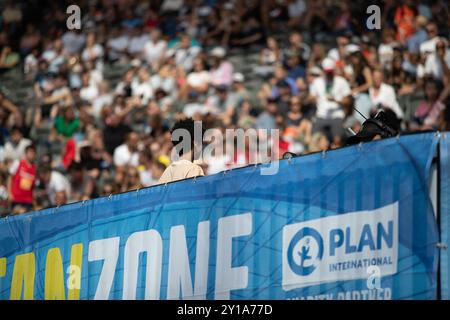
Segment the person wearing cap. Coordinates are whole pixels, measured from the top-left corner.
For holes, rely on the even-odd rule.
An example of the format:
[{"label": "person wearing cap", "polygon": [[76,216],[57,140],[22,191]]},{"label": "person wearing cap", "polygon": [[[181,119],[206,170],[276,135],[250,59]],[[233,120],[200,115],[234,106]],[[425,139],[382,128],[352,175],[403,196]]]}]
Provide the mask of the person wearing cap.
[{"label": "person wearing cap", "polygon": [[322,62],[323,75],[314,79],[310,86],[310,100],[316,104],[317,109],[316,114],[316,118],[314,122],[313,131],[324,131],[329,128],[330,133],[333,137],[341,135],[343,130],[342,123],[344,116],[344,112],[341,105],[342,100],[347,96],[351,95],[351,89],[349,84],[345,78],[334,74],[335,66],[335,61],[332,59],[327,57]]},{"label": "person wearing cap", "polygon": [[225,59],[226,53],[224,48],[220,47],[215,47],[210,53],[211,58],[212,62],[212,67],[210,71],[211,80],[212,86],[217,86],[221,85],[230,86],[233,81],[233,66],[230,62]]}]

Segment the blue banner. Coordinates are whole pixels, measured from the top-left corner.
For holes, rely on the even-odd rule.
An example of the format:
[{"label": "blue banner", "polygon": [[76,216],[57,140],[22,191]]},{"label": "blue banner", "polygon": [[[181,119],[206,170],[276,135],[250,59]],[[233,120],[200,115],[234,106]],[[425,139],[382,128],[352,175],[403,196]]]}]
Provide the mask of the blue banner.
[{"label": "blue banner", "polygon": [[433,299],[437,298],[438,230],[428,192],[430,166],[439,138],[433,132],[404,136],[281,161],[276,175],[261,175],[261,168],[268,165],[251,166],[210,176],[182,181],[0,220],[0,299],[347,299]]},{"label": "blue banner", "polygon": [[[441,134],[440,143],[440,190],[439,188],[440,196],[440,223],[441,241],[443,245],[447,246],[450,244],[449,240],[450,226],[450,138],[447,131]],[[440,263],[440,271],[441,295],[441,299],[450,300],[450,258],[448,248],[444,248],[441,250]]]}]

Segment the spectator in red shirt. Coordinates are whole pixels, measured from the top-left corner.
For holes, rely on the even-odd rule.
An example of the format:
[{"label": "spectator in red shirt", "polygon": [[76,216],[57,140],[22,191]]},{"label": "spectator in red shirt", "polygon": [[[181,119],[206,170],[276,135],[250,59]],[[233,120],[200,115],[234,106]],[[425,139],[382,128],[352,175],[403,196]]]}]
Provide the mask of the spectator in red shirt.
[{"label": "spectator in red shirt", "polygon": [[[25,150],[25,155],[23,159],[14,161],[9,170],[10,176],[8,185],[9,187],[10,200],[12,201],[12,212],[24,212],[32,210],[33,202],[33,190],[36,179],[36,166],[35,162],[36,156],[36,149],[34,145],[28,145]],[[18,211],[16,207],[22,208]],[[26,211],[22,211],[23,208]]]},{"label": "spectator in red shirt", "polygon": [[411,0],[405,0],[404,4],[398,5],[397,10],[396,8],[394,20],[397,27],[397,40],[403,43],[414,33],[414,20],[417,14],[417,10]]}]

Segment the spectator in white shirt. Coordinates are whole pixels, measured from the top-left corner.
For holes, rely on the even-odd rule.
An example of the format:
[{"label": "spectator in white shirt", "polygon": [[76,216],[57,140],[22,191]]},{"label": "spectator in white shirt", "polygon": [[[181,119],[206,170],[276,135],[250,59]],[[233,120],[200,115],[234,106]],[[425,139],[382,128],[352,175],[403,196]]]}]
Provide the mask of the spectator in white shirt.
[{"label": "spectator in white shirt", "polygon": [[193,66],[193,62],[194,60],[200,52],[201,48],[195,45],[193,45],[189,36],[185,34],[181,38],[179,42],[173,49],[175,49],[175,61],[176,65],[180,66],[186,71],[191,70]]},{"label": "spectator in white shirt", "polygon": [[158,70],[160,60],[164,56],[167,49],[167,42],[161,38],[161,34],[160,30],[155,28],[150,31],[150,39],[146,43],[144,47],[144,52],[143,50],[144,57],[148,64],[151,65],[154,70]]},{"label": "spectator in white shirt", "polygon": [[93,63],[89,61],[84,64],[85,65],[85,69],[89,74],[90,84],[95,86],[98,87],[103,80],[103,72],[99,69],[95,68],[94,64]]},{"label": "spectator in white shirt", "polygon": [[87,73],[83,73],[82,78],[82,86],[80,90],[80,98],[85,101],[87,101],[91,103],[98,97],[99,93],[97,86],[93,84],[90,80],[90,75]]},{"label": "spectator in white shirt", "polygon": [[33,49],[25,58],[24,63],[24,74],[28,76],[29,78],[27,79],[30,79],[35,76],[38,70],[38,59],[39,53],[37,49]]},{"label": "spectator in white shirt", "polygon": [[153,91],[152,87],[150,83],[150,77],[149,73],[145,67],[141,67],[138,71],[137,73],[138,77],[137,81],[133,81],[131,86],[132,90],[132,95],[139,98],[141,100],[141,104],[146,105],[153,96]]},{"label": "spectator in white shirt", "polygon": [[208,91],[211,77],[208,71],[206,70],[204,61],[198,56],[194,61],[194,66],[193,71],[188,74],[186,82],[190,90],[194,90],[201,93],[205,93]]},{"label": "spectator in white shirt", "polygon": [[393,87],[383,82],[383,72],[380,70],[374,70],[372,76],[373,81],[373,85],[369,89],[369,95],[371,100],[373,111],[383,108],[388,108],[395,112],[396,116],[399,118],[403,118],[403,112],[399,105],[397,100],[395,91]]},{"label": "spectator in white shirt", "polygon": [[438,30],[437,24],[433,22],[429,22],[426,26],[426,30],[428,38],[428,40],[427,40],[421,44],[419,49],[422,56],[426,56],[427,54],[435,52],[436,44],[437,41],[439,41]]},{"label": "spectator in white shirt", "polygon": [[394,58],[394,50],[399,44],[395,39],[395,31],[391,29],[383,29],[382,41],[378,47],[378,53],[380,65],[383,69],[387,69],[389,70],[392,66],[392,62]]},{"label": "spectator in white shirt", "polygon": [[139,166],[139,160],[138,147],[139,137],[136,133],[132,132],[128,134],[128,135],[125,143],[119,146],[114,150],[113,161],[114,164],[118,169],[123,168],[128,165],[135,166]]},{"label": "spectator in white shirt", "polygon": [[115,89],[115,93],[116,95],[120,95],[126,97],[126,98],[131,97],[132,94],[132,90],[131,86],[134,76],[134,70],[130,69],[128,70],[127,70],[123,76],[121,81],[116,85]]},{"label": "spectator in white shirt", "polygon": [[317,109],[315,122],[314,125],[314,131],[323,131],[328,127],[333,137],[342,135],[342,123],[344,116],[344,111],[341,105],[343,100],[347,97],[351,95],[351,89],[347,80],[340,76],[335,75],[335,61],[332,59],[327,57],[322,62],[323,75],[314,79],[310,86],[310,93],[312,101],[316,102]]},{"label": "spectator in white shirt", "polygon": [[150,79],[151,86],[155,92],[159,89],[162,89],[166,93],[172,97],[176,97],[178,91],[177,86],[176,80],[174,76],[174,69],[172,66],[165,64],[160,69],[158,73],[153,75]]},{"label": "spectator in white shirt", "polygon": [[39,173],[38,176],[40,181],[45,187],[46,193],[52,205],[62,205],[68,202],[71,192],[71,186],[69,181],[64,175],[57,171],[51,169],[47,167],[39,169]]},{"label": "spectator in white shirt", "polygon": [[427,56],[425,64],[425,75],[431,76],[438,80],[443,81],[445,75],[450,75],[450,50],[446,46],[446,42],[442,39],[436,42],[436,47],[435,51]]},{"label": "spectator in white shirt", "polygon": [[99,93],[97,97],[93,100],[92,109],[92,113],[95,118],[99,119],[101,116],[101,112],[104,106],[113,104],[113,96],[110,92],[108,83],[106,81],[102,81],[99,85],[98,90],[99,88]]},{"label": "spectator in white shirt", "polygon": [[12,127],[10,141],[6,142],[4,149],[3,156],[4,160],[9,160],[13,161],[20,160],[24,157],[26,147],[32,143],[29,139],[24,138],[20,128],[16,127]]},{"label": "spectator in white shirt", "polygon": [[96,43],[95,33],[92,32],[87,35],[86,46],[81,55],[83,61],[95,61],[99,59],[103,59],[104,51],[102,45]]},{"label": "spectator in white shirt", "polygon": [[44,59],[48,62],[48,71],[54,73],[58,73],[59,71],[59,67],[65,63],[66,62],[66,58],[62,42],[60,39],[56,39],[54,42],[48,45],[46,50],[43,52],[42,57]]}]

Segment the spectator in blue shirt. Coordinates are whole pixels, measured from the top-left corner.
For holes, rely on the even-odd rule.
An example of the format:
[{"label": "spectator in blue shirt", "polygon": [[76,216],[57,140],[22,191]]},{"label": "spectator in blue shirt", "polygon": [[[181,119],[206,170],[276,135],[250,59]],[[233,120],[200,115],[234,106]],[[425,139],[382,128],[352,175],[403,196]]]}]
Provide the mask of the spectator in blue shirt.
[{"label": "spectator in blue shirt", "polygon": [[420,45],[422,43],[427,40],[427,34],[425,28],[426,22],[427,24],[427,20],[426,18],[422,16],[418,16],[415,21],[415,33],[407,40],[407,44],[408,50],[411,53],[419,53]]}]

